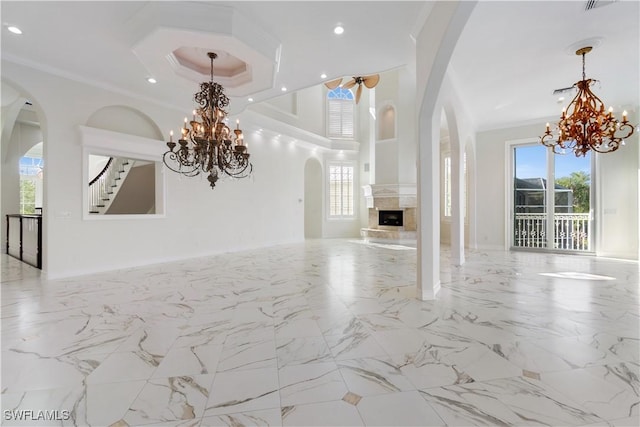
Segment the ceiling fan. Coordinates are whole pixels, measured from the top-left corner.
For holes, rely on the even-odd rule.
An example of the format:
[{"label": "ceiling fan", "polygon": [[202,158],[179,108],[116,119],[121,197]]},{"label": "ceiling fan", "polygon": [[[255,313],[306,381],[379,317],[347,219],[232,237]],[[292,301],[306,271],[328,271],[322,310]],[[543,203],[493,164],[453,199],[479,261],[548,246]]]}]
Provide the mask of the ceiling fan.
[{"label": "ceiling fan", "polygon": [[[358,103],[361,96],[363,83],[369,89],[374,87],[378,84],[380,77],[378,73],[374,75],[364,76],[356,76],[354,77],[346,83],[342,85],[342,88],[349,89],[357,85],[356,94],[356,104]],[[324,83],[328,89],[332,90],[339,86],[344,79],[341,78]]]},{"label": "ceiling fan", "polygon": [[576,88],[575,84],[573,85],[568,87],[556,89],[553,91],[553,95],[556,95],[572,91]]}]

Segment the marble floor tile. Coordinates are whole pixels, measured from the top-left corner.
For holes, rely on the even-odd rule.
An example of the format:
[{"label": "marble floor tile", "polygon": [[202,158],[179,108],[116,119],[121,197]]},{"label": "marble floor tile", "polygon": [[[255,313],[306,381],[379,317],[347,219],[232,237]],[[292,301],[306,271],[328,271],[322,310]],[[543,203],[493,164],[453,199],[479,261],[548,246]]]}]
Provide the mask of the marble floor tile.
[{"label": "marble floor tile", "polygon": [[532,343],[560,357],[572,366],[582,368],[590,366],[617,363],[621,361],[615,354],[602,348],[597,348],[584,341],[585,337],[565,337],[531,341]]},{"label": "marble floor tile", "polygon": [[40,357],[34,354],[25,354],[18,352],[9,351],[1,353],[2,367],[2,393],[18,393],[24,391],[46,389],[75,386],[85,381],[94,373],[96,368],[104,361],[107,355],[94,355],[81,358],[71,357]]},{"label": "marble floor tile", "polygon": [[640,416],[640,396],[637,391],[640,386],[638,379],[640,372],[637,365],[633,371],[626,364],[618,366],[600,366],[591,368],[560,372],[545,373],[541,375],[541,381],[565,395],[569,396],[583,407],[604,419],[615,419],[633,416]]},{"label": "marble floor tile", "polygon": [[[638,263],[586,256],[519,252],[466,250],[464,266],[452,266],[448,247],[441,247],[441,289],[435,301],[416,300],[416,247],[345,239],[320,239],[274,247],[50,281],[39,272],[2,256],[1,297],[1,398],[3,410],[69,410],[70,419],[56,425],[165,426],[178,427],[260,425],[494,425],[607,426],[640,425],[640,296]],[[43,425],[4,419],[3,425]]]},{"label": "marble floor tile", "polygon": [[574,426],[592,423],[603,420],[592,411],[580,404],[578,400],[561,393],[539,381],[518,377],[513,378],[492,380],[484,382],[476,382],[459,386],[447,387],[450,391],[470,393],[477,395],[489,395],[506,406],[523,420],[528,420],[537,424]]},{"label": "marble floor tile", "polygon": [[565,359],[564,355],[555,354],[536,345],[529,342],[521,341],[516,341],[506,344],[496,344],[492,346],[492,350],[498,355],[506,359],[514,365],[526,370],[537,372],[546,372],[561,371],[580,368],[576,365]]},{"label": "marble floor tile", "polygon": [[279,321],[275,326],[275,334],[277,339],[295,338],[302,337],[322,337],[322,333],[316,321],[312,318],[296,318]]},{"label": "marble floor tile", "polygon": [[355,332],[350,334],[340,335],[324,335],[325,339],[335,359],[340,360],[376,356],[386,356],[386,353],[370,333],[366,332]]},{"label": "marble floor tile", "polygon": [[432,407],[447,426],[522,426],[539,425],[533,422],[513,411],[496,396],[489,393],[477,392],[459,387],[437,387],[420,391],[421,395]]},{"label": "marble floor tile", "polygon": [[247,342],[239,344],[235,343],[226,343],[223,348],[218,360],[217,367],[217,372],[233,371],[273,367],[277,367],[276,350],[275,341],[272,337],[271,339],[264,341]]},{"label": "marble floor tile", "polygon": [[224,346],[215,345],[209,345],[185,347],[174,347],[168,352],[152,375],[153,378],[160,378],[182,376],[189,376],[202,374],[215,373]]},{"label": "marble floor tile", "polygon": [[335,362],[326,362],[322,363],[317,363],[284,367],[279,370],[280,400],[282,406],[291,406],[308,403],[336,400],[340,399],[349,391],[346,386],[339,369]]},{"label": "marble floor tile", "polygon": [[366,396],[358,403],[357,408],[365,424],[369,426],[445,426],[444,422],[429,404],[420,395],[417,391],[408,391],[388,394],[383,394],[372,396]]},{"label": "marble floor tile", "polygon": [[299,427],[302,426],[316,426],[320,427],[325,426],[361,426],[365,425],[362,420],[356,407],[341,400],[334,401],[292,406],[284,406],[282,409],[282,422],[283,426]]},{"label": "marble floor tile", "polygon": [[210,395],[205,410],[204,417],[234,413],[248,412],[265,409],[280,408],[280,400],[277,368],[263,368],[261,369],[245,370],[216,373],[213,383],[210,388]]},{"label": "marble floor tile", "polygon": [[163,422],[186,421],[200,419],[203,415],[206,403],[209,397],[209,389],[213,378],[213,374],[162,378],[156,378],[148,381],[130,407],[123,419],[130,425],[158,424]]},{"label": "marble floor tile", "polygon": [[383,350],[389,355],[402,353],[408,356],[413,356],[422,348],[426,345],[428,345],[425,338],[417,329],[403,328],[404,329],[377,331],[372,333],[372,335]]},{"label": "marble floor tile", "polygon": [[275,427],[282,426],[281,412],[279,408],[265,410],[221,415],[206,417],[204,417],[199,425],[202,427],[238,427],[242,426],[247,427]]},{"label": "marble floor tile", "polygon": [[291,365],[313,363],[328,361],[332,361],[333,357],[328,345],[323,337],[303,337],[301,338],[281,338],[277,340],[277,348],[276,348],[278,367],[281,368],[285,366]]},{"label": "marble floor tile", "polygon": [[471,346],[458,350],[449,352],[442,357],[442,361],[446,363],[448,361],[453,365],[470,376],[476,381],[483,381],[493,379],[514,377],[522,375],[523,369],[515,365],[508,360],[495,353],[488,348],[480,345],[469,345]]},{"label": "marble floor tile", "polygon": [[87,377],[87,384],[111,383],[113,382],[146,379],[150,378],[153,373],[159,365],[162,359],[149,357],[148,353],[144,352],[136,352],[130,351],[128,352],[117,352],[110,355],[92,372]]},{"label": "marble floor tile", "polygon": [[411,390],[415,390],[415,387],[403,373],[400,367],[395,365],[391,359],[382,357],[380,358],[368,358],[344,360],[338,362],[341,374],[350,391],[360,396],[364,396]]}]

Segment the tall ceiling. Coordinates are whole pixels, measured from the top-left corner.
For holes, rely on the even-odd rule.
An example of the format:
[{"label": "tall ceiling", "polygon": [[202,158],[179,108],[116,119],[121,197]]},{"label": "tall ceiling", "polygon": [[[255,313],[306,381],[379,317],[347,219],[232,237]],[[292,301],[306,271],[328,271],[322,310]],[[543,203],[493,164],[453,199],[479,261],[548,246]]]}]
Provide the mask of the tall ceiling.
[{"label": "tall ceiling", "polygon": [[[434,4],[422,1],[287,1],[281,2],[259,1],[174,2],[96,1],[2,1],[2,60],[11,61],[136,96],[181,110],[189,107],[198,82],[208,79],[209,60],[205,53],[210,50],[220,54],[215,66],[231,99],[235,112],[248,106],[250,96],[256,103],[282,94],[282,86],[290,92],[322,83],[322,73],[331,78],[384,72],[411,63],[415,50],[412,40]],[[581,78],[581,59],[573,53],[585,39],[596,47],[587,57],[587,76],[601,81],[594,91],[613,108],[637,108],[639,102],[640,2],[600,0],[596,8],[586,12],[584,1],[479,1],[461,37],[450,64],[451,75],[477,128],[483,130],[556,116],[562,108],[552,90],[569,86]],[[18,26],[24,33],[17,36],[6,31],[9,25]],[[332,29],[339,23],[346,29],[339,37]],[[153,85],[145,80],[151,75],[159,81]]]}]

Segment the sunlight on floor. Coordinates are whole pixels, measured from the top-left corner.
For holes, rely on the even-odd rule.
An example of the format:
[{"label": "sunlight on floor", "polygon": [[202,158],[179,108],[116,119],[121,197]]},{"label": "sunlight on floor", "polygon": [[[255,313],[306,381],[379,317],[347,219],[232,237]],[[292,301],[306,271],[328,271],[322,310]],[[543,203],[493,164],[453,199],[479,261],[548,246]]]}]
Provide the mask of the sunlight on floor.
[{"label": "sunlight on floor", "polygon": [[600,280],[616,280],[616,278],[612,277],[586,273],[576,272],[557,272],[553,273],[539,273],[540,275],[552,277],[561,278],[581,280],[591,280],[595,281]]}]

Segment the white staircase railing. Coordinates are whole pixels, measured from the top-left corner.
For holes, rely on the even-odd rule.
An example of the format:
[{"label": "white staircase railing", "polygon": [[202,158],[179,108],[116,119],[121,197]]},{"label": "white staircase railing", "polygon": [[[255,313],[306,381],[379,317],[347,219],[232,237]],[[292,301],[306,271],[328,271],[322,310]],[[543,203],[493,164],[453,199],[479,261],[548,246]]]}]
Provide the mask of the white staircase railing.
[{"label": "white staircase railing", "polygon": [[89,183],[89,214],[104,214],[115,197],[122,183],[133,165],[134,160],[123,158],[111,158],[106,166],[100,174]]}]

